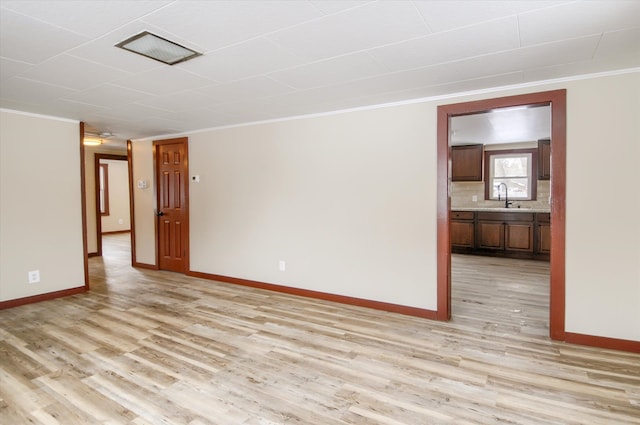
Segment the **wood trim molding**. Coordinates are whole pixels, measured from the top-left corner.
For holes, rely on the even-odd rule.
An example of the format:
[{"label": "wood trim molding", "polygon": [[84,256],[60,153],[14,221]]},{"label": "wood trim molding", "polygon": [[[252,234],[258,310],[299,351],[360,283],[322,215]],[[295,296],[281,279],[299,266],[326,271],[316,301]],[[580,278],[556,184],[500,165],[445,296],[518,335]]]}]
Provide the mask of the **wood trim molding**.
[{"label": "wood trim molding", "polygon": [[94,153],[94,179],[96,222],[96,241],[97,249],[96,256],[102,256],[102,215],[100,212],[99,181],[99,169],[101,160],[113,160],[128,161],[128,156],[114,154]]},{"label": "wood trim molding", "polygon": [[135,214],[134,187],[135,187],[133,179],[133,160],[132,141],[127,139],[127,154],[128,170],[129,192],[130,214],[131,248],[131,263],[132,267],[136,267],[137,262],[136,257],[136,249],[135,226]]},{"label": "wood trim molding", "polygon": [[450,116],[482,112],[497,108],[526,105],[552,105],[551,153],[553,158],[552,165],[551,193],[552,197],[551,212],[551,236],[552,240],[550,259],[551,268],[550,275],[550,337],[555,340],[565,340],[565,233],[566,165],[566,89],[556,90],[437,106],[437,113],[437,245],[438,249],[437,266],[437,296],[438,310],[437,315],[439,320],[449,320],[451,313],[450,305],[451,289],[451,264],[449,240],[450,208],[449,185],[451,178],[448,164],[451,153],[448,141]]},{"label": "wood trim molding", "polygon": [[116,231],[102,232],[102,235],[107,235],[122,234],[129,233],[132,231],[130,230],[118,230],[120,231]]},{"label": "wood trim molding", "polygon": [[139,268],[151,270],[159,270],[159,269],[158,265],[149,264],[145,263],[140,263],[136,262],[132,264],[132,267],[137,268]]},{"label": "wood trim molding", "polygon": [[89,272],[88,257],[89,259],[88,246],[87,224],[86,201],[87,203],[86,194],[85,162],[84,132],[84,122],[79,122],[79,129],[80,169],[81,212],[82,237],[83,249],[84,282],[86,291],[90,286]]},{"label": "wood trim molding", "polygon": [[298,288],[244,279],[192,271],[185,273],[189,276],[201,278],[209,280],[234,284],[283,293],[344,304],[368,308],[434,320],[436,319],[436,312],[430,310],[364,299]]},{"label": "wood trim molding", "polygon": [[640,341],[629,340],[595,336],[569,332],[565,332],[565,341],[570,343],[595,347],[629,352],[640,353]]},{"label": "wood trim molding", "polygon": [[0,310],[39,302],[46,301],[77,294],[85,292],[89,290],[88,286],[86,285],[80,287],[68,289],[37,295],[0,302]]}]

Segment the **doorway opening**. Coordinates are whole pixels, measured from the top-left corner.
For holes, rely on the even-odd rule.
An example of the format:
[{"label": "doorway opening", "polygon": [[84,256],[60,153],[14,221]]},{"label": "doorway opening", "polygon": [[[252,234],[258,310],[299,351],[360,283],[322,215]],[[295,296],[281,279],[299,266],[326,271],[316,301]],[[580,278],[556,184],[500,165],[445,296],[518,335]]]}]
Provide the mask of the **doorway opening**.
[{"label": "doorway opening", "polygon": [[95,184],[96,238],[96,256],[103,256],[103,234],[124,233],[132,232],[130,193],[130,182],[128,156],[124,155],[98,153],[94,155]]},{"label": "doorway opening", "polygon": [[438,107],[438,199],[437,203],[438,215],[438,254],[437,266],[438,270],[437,319],[448,321],[451,317],[451,277],[452,273],[451,242],[450,226],[451,222],[451,189],[452,185],[450,136],[451,132],[451,117],[478,114],[502,108],[525,107],[550,105],[551,109],[551,173],[553,177],[550,186],[550,215],[552,226],[550,232],[549,312],[549,334],[552,339],[564,340],[565,290],[565,260],[564,256],[565,230],[565,196],[566,120],[566,89],[446,105]]}]

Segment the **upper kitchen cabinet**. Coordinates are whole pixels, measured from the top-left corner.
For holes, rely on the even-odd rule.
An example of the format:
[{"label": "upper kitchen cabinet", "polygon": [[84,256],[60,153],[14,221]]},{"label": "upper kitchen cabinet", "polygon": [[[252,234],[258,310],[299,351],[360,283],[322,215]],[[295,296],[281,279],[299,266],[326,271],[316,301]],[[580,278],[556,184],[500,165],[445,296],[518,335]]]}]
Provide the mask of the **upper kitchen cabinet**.
[{"label": "upper kitchen cabinet", "polygon": [[551,143],[550,139],[539,139],[538,142],[538,180],[550,180],[551,176]]},{"label": "upper kitchen cabinet", "polygon": [[482,181],[483,165],[482,167],[483,155],[483,145],[479,144],[476,145],[452,146],[451,153],[452,181]]}]

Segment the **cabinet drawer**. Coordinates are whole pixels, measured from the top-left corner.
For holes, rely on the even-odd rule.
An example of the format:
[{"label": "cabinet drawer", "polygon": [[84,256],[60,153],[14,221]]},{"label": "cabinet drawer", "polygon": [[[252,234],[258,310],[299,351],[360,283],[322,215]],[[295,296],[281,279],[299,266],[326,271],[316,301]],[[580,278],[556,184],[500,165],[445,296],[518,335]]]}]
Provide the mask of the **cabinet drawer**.
[{"label": "cabinet drawer", "polygon": [[550,213],[537,213],[536,216],[538,222],[541,223],[550,223]]},{"label": "cabinet drawer", "polygon": [[491,221],[499,221],[506,222],[511,221],[530,222],[534,222],[534,213],[515,212],[511,213],[505,212],[478,212],[478,220]]},{"label": "cabinet drawer", "polygon": [[472,211],[452,211],[451,214],[451,219],[458,220],[473,220],[474,218],[474,212]]}]

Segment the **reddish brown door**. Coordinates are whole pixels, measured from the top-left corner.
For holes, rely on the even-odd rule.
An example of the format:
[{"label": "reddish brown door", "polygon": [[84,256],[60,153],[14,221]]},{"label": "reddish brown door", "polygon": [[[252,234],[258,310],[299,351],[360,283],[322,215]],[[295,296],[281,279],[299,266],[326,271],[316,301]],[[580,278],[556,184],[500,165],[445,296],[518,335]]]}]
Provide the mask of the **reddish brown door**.
[{"label": "reddish brown door", "polygon": [[158,264],[160,269],[181,272],[186,272],[188,253],[188,213],[187,178],[188,174],[187,151],[187,138],[154,141],[156,156],[157,199],[158,233]]}]

